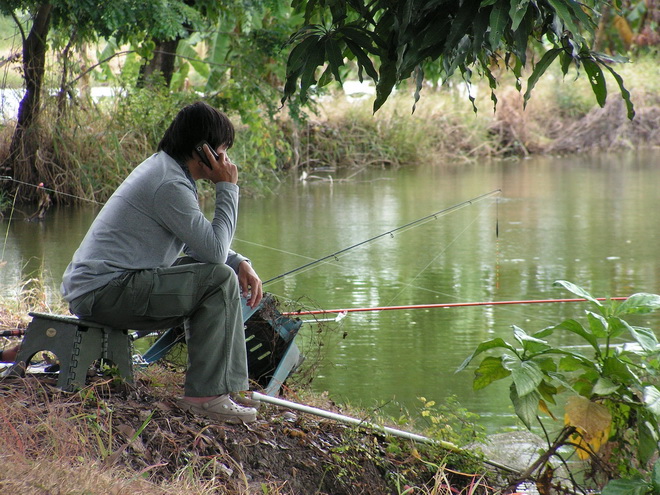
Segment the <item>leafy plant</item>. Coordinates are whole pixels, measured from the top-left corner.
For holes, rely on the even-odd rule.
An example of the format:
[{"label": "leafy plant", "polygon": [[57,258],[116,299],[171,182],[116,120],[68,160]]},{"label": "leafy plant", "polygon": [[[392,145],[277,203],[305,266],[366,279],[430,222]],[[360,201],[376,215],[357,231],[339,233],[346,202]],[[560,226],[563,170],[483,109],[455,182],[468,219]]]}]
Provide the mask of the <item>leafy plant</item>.
[{"label": "leafy plant", "polygon": [[[649,462],[657,456],[660,436],[660,390],[657,385],[660,371],[660,353],[657,337],[651,329],[634,326],[623,318],[633,315],[648,313],[660,307],[660,295],[644,293],[633,294],[622,302],[594,297],[585,290],[567,281],[559,281],[554,283],[591,303],[591,309],[586,311],[586,324],[572,319],[530,334],[514,324],[512,333],[517,344],[512,345],[500,337],[484,342],[463,362],[458,371],[465,369],[479,354],[495,349],[504,349],[502,356],[485,356],[475,372],[474,389],[479,390],[498,380],[511,378],[510,395],[516,414],[529,429],[539,419],[539,411],[552,415],[548,404],[557,404],[560,395],[569,394],[564,411],[564,428],[560,434],[560,444],[572,446],[580,458],[593,460],[594,479],[605,482],[618,478],[607,486],[607,493],[650,493],[659,487],[660,463],[651,468]],[[585,344],[591,355],[561,346],[553,346],[547,339],[556,333],[567,333],[579,337]],[[650,470],[654,473],[654,482],[641,482]],[[602,448],[606,443],[611,453],[608,464]],[[556,456],[560,446],[556,441],[551,454]],[[627,342],[622,342],[624,336],[630,337]],[[618,459],[619,464],[611,465]]]},{"label": "leafy plant", "polygon": [[[633,104],[620,76],[613,70],[612,65],[624,61],[623,57],[609,57],[591,50],[591,40],[597,27],[598,12],[605,3],[597,0],[580,3],[569,0],[552,0],[548,2],[511,2],[507,0],[428,2],[417,0],[402,0],[394,7],[388,2],[351,1],[338,3],[296,0],[291,4],[296,12],[304,12],[304,22],[289,41],[291,48],[287,62],[287,74],[282,103],[297,94],[304,104],[310,89],[327,85],[331,80],[342,82],[342,72],[347,60],[356,65],[360,81],[365,73],[376,84],[376,96],[373,107],[375,112],[386,102],[397,84],[407,80],[415,81],[414,102],[419,101],[427,71],[433,80],[447,81],[456,73],[469,85],[478,75],[489,82],[493,103],[498,102],[495,92],[501,78],[500,67],[506,67],[515,77],[517,90],[522,90],[523,68],[534,67],[527,80],[524,102],[528,101],[535,85],[551,64],[558,61],[565,76],[570,66],[585,71],[599,106],[603,106],[607,96],[605,70],[612,75],[626,104],[629,120],[634,116]],[[528,59],[528,52],[535,47],[545,53],[537,62]]]}]

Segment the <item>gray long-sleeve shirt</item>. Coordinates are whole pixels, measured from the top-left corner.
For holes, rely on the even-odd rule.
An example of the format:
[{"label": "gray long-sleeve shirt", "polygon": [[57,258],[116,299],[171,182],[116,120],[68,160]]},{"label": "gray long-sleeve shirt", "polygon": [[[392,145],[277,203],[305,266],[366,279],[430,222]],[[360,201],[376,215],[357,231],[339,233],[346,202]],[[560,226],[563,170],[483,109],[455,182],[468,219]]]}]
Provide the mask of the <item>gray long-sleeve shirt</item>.
[{"label": "gray long-sleeve shirt", "polygon": [[68,302],[105,284],[128,271],[171,266],[183,249],[199,261],[210,263],[226,263],[236,271],[245,258],[229,249],[237,222],[239,191],[238,185],[225,182],[216,183],[215,215],[211,222],[204,216],[198,204],[194,180],[173,158],[161,151],[138,165],[113,194],[95,219],[64,273],[60,291]]}]

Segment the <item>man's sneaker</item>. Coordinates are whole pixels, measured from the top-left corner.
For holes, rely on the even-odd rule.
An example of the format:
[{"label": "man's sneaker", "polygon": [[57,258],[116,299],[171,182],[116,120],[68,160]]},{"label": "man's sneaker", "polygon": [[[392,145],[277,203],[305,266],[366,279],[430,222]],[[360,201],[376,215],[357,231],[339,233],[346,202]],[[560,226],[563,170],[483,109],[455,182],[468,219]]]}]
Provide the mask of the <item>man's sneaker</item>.
[{"label": "man's sneaker", "polygon": [[255,408],[242,406],[233,402],[228,393],[211,400],[203,403],[194,403],[184,399],[179,399],[179,407],[184,410],[192,413],[207,417],[214,420],[229,423],[248,423],[256,421],[257,412]]}]

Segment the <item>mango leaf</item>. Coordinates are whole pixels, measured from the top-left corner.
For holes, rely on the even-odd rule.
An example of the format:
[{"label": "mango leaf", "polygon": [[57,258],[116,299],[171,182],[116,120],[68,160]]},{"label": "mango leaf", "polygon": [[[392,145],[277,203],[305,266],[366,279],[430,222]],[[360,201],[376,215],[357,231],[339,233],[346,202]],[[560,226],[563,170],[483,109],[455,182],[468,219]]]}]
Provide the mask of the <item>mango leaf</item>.
[{"label": "mango leaf", "polygon": [[513,383],[510,388],[510,398],[513,404],[516,414],[522,421],[529,430],[537,415],[537,411],[539,406],[539,402],[541,398],[538,392],[534,391],[523,396],[522,397],[518,395],[515,385]]},{"label": "mango leaf", "polygon": [[287,73],[292,72],[296,72],[302,70],[309,54],[309,51],[317,42],[320,36],[316,35],[308,35],[297,45],[290,52],[287,62]]},{"label": "mango leaf", "polygon": [[651,487],[650,483],[646,482],[640,476],[632,479],[616,479],[609,482],[601,491],[601,495],[647,495]]},{"label": "mango leaf", "polygon": [[572,0],[568,0],[567,3],[571,9],[576,18],[588,29],[592,30],[596,27],[596,23],[594,21],[585,11],[588,7],[584,3]]},{"label": "mango leaf", "polygon": [[644,387],[643,392],[643,401],[646,408],[656,416],[660,418],[660,390],[652,385]]},{"label": "mango leaf", "polygon": [[559,48],[555,48],[546,52],[541,59],[536,65],[532,73],[528,79],[527,85],[527,89],[524,95],[524,109],[531,95],[532,91],[538,81],[562,50]]},{"label": "mango leaf", "polygon": [[579,31],[577,26],[574,21],[572,13],[567,7],[567,4],[571,2],[571,0],[561,1],[563,0],[548,0],[549,3],[556,12],[559,17],[563,23],[570,32],[577,35]]},{"label": "mango leaf", "polygon": [[[512,27],[513,33],[513,51],[517,57],[516,64],[513,71],[517,79],[517,90],[520,91],[520,81],[522,66],[526,65],[527,61],[527,49],[529,38],[534,28],[532,11],[527,11],[526,12],[520,23],[516,28]],[[518,5],[518,2],[514,0],[512,3],[512,8],[514,4]],[[516,23],[516,19],[513,20],[514,24]],[[521,4],[526,4],[526,2],[521,2]]]},{"label": "mango leaf", "polygon": [[475,378],[473,382],[473,389],[476,391],[484,388],[495,381],[505,378],[511,375],[511,371],[504,368],[501,357],[495,357],[489,356],[483,360],[475,372]]},{"label": "mango leaf", "polygon": [[553,287],[562,287],[581,298],[583,298],[594,303],[599,307],[602,307],[602,303],[589,293],[585,290],[578,286],[570,282],[562,280],[558,280],[553,283]]},{"label": "mango leaf", "polygon": [[535,362],[531,361],[517,361],[511,360],[512,367],[507,367],[506,363],[503,363],[504,367],[511,370],[511,375],[519,397],[523,397],[528,394],[537,390],[537,388],[541,383],[544,377],[543,373]]},{"label": "mango leaf", "polygon": [[342,54],[338,44],[336,40],[330,36],[326,36],[325,41],[325,46],[326,58],[328,61],[329,68],[330,68],[335,79],[341,84],[341,76],[339,72],[339,68],[344,65],[344,62]]},{"label": "mango leaf", "polygon": [[603,73],[598,64],[589,58],[582,59],[582,62],[586,73],[587,73],[592,90],[596,97],[597,102],[601,108],[605,105],[607,94],[606,81]]},{"label": "mango leaf", "polygon": [[613,70],[608,64],[602,62],[602,66],[609,71],[614,78],[618,85],[623,99],[626,105],[627,111],[627,116],[629,120],[633,120],[635,114],[634,105],[633,105],[629,91],[625,88],[623,80],[620,75]]},{"label": "mango leaf", "polygon": [[526,13],[528,8],[529,0],[521,0],[523,1],[512,0],[510,5],[509,16],[512,22],[511,30],[516,31]]},{"label": "mango leaf", "polygon": [[415,83],[414,101],[412,110],[413,114],[416,109],[416,105],[420,98],[421,90],[423,86],[424,76],[424,72],[422,66],[418,65],[415,69],[415,73],[416,75],[415,79]]},{"label": "mango leaf", "polygon": [[385,102],[387,100],[393,89],[397,79],[396,64],[390,61],[383,61],[380,67],[380,71],[376,88],[376,97],[373,106],[373,111],[376,112]]},{"label": "mango leaf", "polygon": [[632,295],[622,302],[616,309],[615,313],[616,315],[639,314],[649,313],[660,308],[660,295],[647,293],[637,293]]},{"label": "mango leaf", "polygon": [[475,357],[480,354],[489,350],[497,348],[504,348],[516,353],[516,349],[509,344],[501,338],[496,338],[489,341],[483,342],[479,344],[476,350],[467,358],[463,362],[456,371],[457,372],[464,370]]},{"label": "mango leaf", "polygon": [[306,102],[308,89],[317,82],[315,77],[316,71],[319,66],[323,65],[325,57],[325,51],[324,42],[319,39],[310,47],[308,54],[303,66],[300,78],[300,99],[302,103]]},{"label": "mango leaf", "polygon": [[345,38],[345,42],[347,46],[356,59],[358,66],[358,77],[361,83],[363,80],[362,71],[365,70],[368,76],[371,77],[374,82],[377,82],[379,76],[371,60],[365,51],[351,39]]},{"label": "mango leaf", "polygon": [[493,6],[490,15],[490,27],[489,42],[492,52],[496,51],[499,45],[509,19],[509,5],[506,5],[504,0],[501,0]]},{"label": "mango leaf", "polygon": [[458,10],[455,18],[451,24],[451,29],[444,45],[444,53],[449,56],[463,36],[471,32],[470,27],[480,8],[480,2],[477,0],[465,0],[463,2]]}]

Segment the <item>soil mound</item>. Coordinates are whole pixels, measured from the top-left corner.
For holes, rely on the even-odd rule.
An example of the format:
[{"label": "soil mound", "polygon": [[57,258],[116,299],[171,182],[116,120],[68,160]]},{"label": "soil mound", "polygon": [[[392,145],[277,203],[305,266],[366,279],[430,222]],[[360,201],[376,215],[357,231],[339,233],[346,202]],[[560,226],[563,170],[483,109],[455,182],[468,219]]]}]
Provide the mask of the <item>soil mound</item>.
[{"label": "soil mound", "polygon": [[[171,382],[173,373],[157,366],[139,374],[133,386],[112,379],[99,377],[87,388],[72,394],[62,392],[54,386],[54,379],[46,377],[7,378],[0,382],[0,450],[8,468],[0,472],[0,486],[4,494],[19,490],[34,494],[73,493],[187,493],[366,494],[401,493],[407,487],[419,487],[417,493],[430,493],[433,486],[443,484],[457,488],[483,483],[482,475],[462,475],[470,461],[435,447],[431,449],[360,428],[346,426],[316,416],[262,404],[257,422],[249,425],[217,424],[184,412],[176,406],[176,393]],[[330,401],[324,407],[337,409]]]}]

